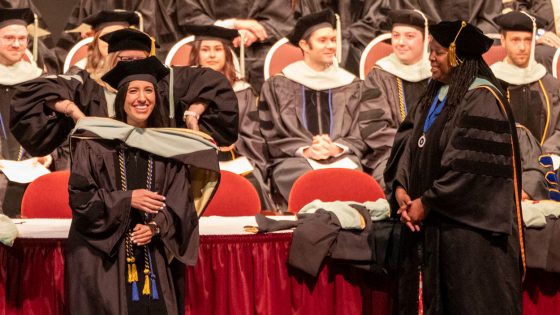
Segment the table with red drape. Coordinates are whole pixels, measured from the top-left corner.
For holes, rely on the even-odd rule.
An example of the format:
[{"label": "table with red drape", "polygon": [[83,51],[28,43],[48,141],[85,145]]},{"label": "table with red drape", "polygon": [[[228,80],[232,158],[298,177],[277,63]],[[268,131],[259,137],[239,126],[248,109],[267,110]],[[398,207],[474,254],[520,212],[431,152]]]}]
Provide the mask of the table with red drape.
[{"label": "table with red drape", "polygon": [[[327,262],[316,279],[290,268],[286,264],[292,233],[276,233],[264,235],[213,235],[207,230],[201,235],[198,265],[187,268],[186,299],[186,314],[316,314],[320,315],[341,314],[390,314],[392,307],[391,283],[388,279],[372,276],[362,271]],[[46,238],[49,234],[45,233],[39,238],[31,238],[27,235],[17,239],[13,247],[0,245],[0,315],[17,314],[65,314],[64,289],[64,238]],[[524,314],[560,314],[560,275],[530,269],[525,282],[523,297]]]}]

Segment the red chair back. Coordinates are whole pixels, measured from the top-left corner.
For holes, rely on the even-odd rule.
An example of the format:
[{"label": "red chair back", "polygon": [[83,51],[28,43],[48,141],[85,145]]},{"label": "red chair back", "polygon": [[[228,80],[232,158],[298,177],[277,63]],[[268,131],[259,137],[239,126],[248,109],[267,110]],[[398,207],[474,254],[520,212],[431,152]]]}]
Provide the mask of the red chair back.
[{"label": "red chair back", "polygon": [[[488,65],[490,66],[497,62],[502,61],[506,57],[506,53],[505,48],[500,45],[495,43],[487,52],[483,54],[483,58]],[[488,37],[498,41],[499,43],[501,40],[501,34],[490,33],[484,35],[488,36]]]},{"label": "red chair back", "polygon": [[190,65],[190,55],[192,48],[191,43],[195,40],[195,36],[189,36],[182,39],[175,44],[173,46],[170,50],[165,60],[165,64],[169,66],[186,66]]},{"label": "red chair back", "polygon": [[261,211],[260,204],[260,200],[257,191],[247,179],[240,175],[227,171],[224,170],[220,171],[221,175],[220,183],[214,196],[201,216],[210,216],[214,215],[221,216],[252,216],[257,214]]},{"label": "red chair back", "polygon": [[72,212],[69,203],[68,183],[70,174],[70,171],[57,171],[41,176],[29,184],[23,196],[21,208],[21,216],[24,218],[72,218]]},{"label": "red chair back", "polygon": [[560,58],[560,48],[558,49],[557,49],[554,55],[552,63],[552,75],[556,78],[558,79],[559,76],[558,75],[560,72],[560,62],[558,62]]},{"label": "red chair back", "polygon": [[267,54],[265,58],[264,69],[264,78],[265,80],[272,76],[282,72],[285,67],[297,61],[303,60],[303,53],[300,48],[293,45],[286,38],[282,38],[271,47]]},{"label": "red chair back", "polygon": [[363,81],[368,74],[375,65],[377,61],[389,55],[393,52],[391,44],[391,34],[387,33],[379,36],[375,38],[367,45],[362,54],[360,60],[360,65],[359,69],[360,73],[360,77]]},{"label": "red chair back", "polygon": [[93,41],[93,37],[88,37],[81,40],[73,46],[67,55],[63,67],[63,73],[65,73],[73,66],[77,63],[86,58],[87,58],[89,46]]},{"label": "red chair back", "polygon": [[297,213],[304,206],[316,199],[319,199],[326,202],[335,201],[355,201],[361,203],[368,201],[375,201],[380,198],[385,198],[382,188],[379,185],[370,175],[360,171],[348,169],[323,169],[310,171],[296,180],[291,190],[288,202],[288,210],[293,213]]}]

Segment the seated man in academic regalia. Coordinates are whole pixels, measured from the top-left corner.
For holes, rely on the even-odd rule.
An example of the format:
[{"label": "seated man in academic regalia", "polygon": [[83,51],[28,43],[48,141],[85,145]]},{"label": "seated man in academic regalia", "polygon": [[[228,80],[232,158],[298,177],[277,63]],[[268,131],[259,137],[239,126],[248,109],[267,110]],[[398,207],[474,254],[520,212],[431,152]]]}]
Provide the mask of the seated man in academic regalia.
[{"label": "seated man in academic regalia", "polygon": [[[491,68],[504,87],[517,123],[525,127],[542,147],[542,151],[546,153],[560,153],[560,144],[559,97],[560,82],[546,72],[545,67],[534,60],[534,36],[536,28],[543,26],[544,22],[539,18],[534,17],[524,12],[510,12],[499,16],[495,20],[502,28],[502,44],[506,51],[507,56],[504,61],[494,64]],[[533,196],[529,191],[534,191],[534,187],[527,187],[524,179],[524,198],[539,199],[539,195]],[[520,142],[522,153],[529,149]]]},{"label": "seated man in academic regalia", "polygon": [[[28,46],[28,40],[29,34],[27,26],[35,21],[33,13],[28,7],[24,9],[0,9],[0,129],[0,160],[20,161],[31,157],[21,146],[9,130],[10,112],[10,101],[15,91],[15,86],[23,82],[39,77],[42,73],[33,60],[24,61],[25,52]],[[27,184],[22,184],[10,181],[4,174],[0,172],[0,212],[12,217],[20,215],[21,200]],[[39,158],[35,158],[46,167],[49,167],[53,160],[52,155]],[[39,34],[35,30],[34,35]]]},{"label": "seated man in academic regalia", "polygon": [[337,45],[334,12],[327,10],[302,17],[297,23],[289,38],[290,42],[303,50],[304,60],[289,65],[279,74],[268,79],[263,86],[259,108],[259,117],[261,121],[261,132],[268,145],[269,156],[271,160],[270,171],[273,185],[285,200],[287,200],[294,181],[300,176],[314,168],[323,167],[343,166],[360,169],[360,159],[366,146],[360,136],[358,125],[358,113],[361,100],[360,83],[356,77],[336,65],[335,54]]},{"label": "seated man in academic regalia", "polygon": [[389,157],[397,129],[406,117],[407,113],[411,112],[423,93],[431,74],[427,51],[428,37],[428,20],[422,12],[415,10],[394,10],[389,13],[391,25],[392,43],[393,53],[386,57],[379,60],[364,81],[364,95],[374,96],[364,101],[361,108],[359,117],[361,134],[368,147],[368,151],[362,162],[384,189],[383,173]]},{"label": "seated man in academic regalia", "polygon": [[556,0],[517,0],[508,5],[504,4],[504,5],[512,9],[520,11],[525,11],[534,16],[539,16],[545,20],[545,24],[538,28],[535,49],[535,58],[539,63],[543,64],[550,74],[552,71],[552,61],[557,49],[560,48],[560,23],[556,23],[560,18],[560,2]]},{"label": "seated man in academic regalia", "polygon": [[560,110],[559,98],[560,82],[551,75],[547,73],[545,67],[535,61],[534,56],[535,30],[543,25],[543,21],[524,12],[511,12],[497,17],[496,21],[502,28],[502,43],[507,55],[504,61],[496,63],[491,67],[496,77],[501,81],[506,92],[512,108],[516,122],[528,128],[542,146],[545,153],[560,153],[560,122],[559,118]]}]

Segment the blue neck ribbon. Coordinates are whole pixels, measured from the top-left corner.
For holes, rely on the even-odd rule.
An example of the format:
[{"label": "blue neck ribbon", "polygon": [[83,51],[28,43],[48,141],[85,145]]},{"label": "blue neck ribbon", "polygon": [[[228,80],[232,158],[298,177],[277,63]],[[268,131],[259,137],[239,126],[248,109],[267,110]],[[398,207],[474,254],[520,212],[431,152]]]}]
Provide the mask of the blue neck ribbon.
[{"label": "blue neck ribbon", "polygon": [[433,101],[429,110],[428,115],[424,123],[423,130],[424,133],[427,133],[441,112],[445,104],[447,96],[441,101],[440,102],[437,95],[436,95]]}]

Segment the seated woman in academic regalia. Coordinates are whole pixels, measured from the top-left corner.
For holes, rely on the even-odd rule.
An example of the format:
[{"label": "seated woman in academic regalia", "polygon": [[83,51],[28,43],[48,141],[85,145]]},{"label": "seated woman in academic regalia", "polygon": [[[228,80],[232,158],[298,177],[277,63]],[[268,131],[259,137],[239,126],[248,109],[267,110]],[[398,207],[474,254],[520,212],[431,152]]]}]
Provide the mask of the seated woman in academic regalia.
[{"label": "seated woman in academic regalia", "polygon": [[[267,162],[264,138],[260,133],[258,115],[258,97],[254,89],[243,79],[244,65],[244,57],[241,53],[239,75],[235,67],[234,56],[232,49],[232,41],[239,36],[238,31],[215,26],[204,25],[206,26],[190,25],[185,27],[186,31],[196,36],[190,55],[190,64],[210,68],[223,74],[232,86],[238,100],[239,116],[239,130],[238,139],[233,145],[220,148],[219,159],[224,162],[232,161],[221,165],[222,168],[244,176],[253,184],[259,193],[262,209],[273,209],[273,204],[269,196],[269,190],[263,179],[263,175],[266,171]],[[187,111],[184,116],[185,120],[192,119],[192,112]]]},{"label": "seated woman in academic regalia", "polygon": [[79,120],[71,135],[72,168],[69,184],[70,202],[73,218],[68,238],[66,258],[66,291],[69,295],[69,309],[71,314],[184,314],[184,276],[185,264],[192,265],[196,262],[198,247],[198,216],[205,207],[216,188],[219,176],[217,149],[210,138],[202,133],[185,129],[155,128],[163,126],[163,120],[157,108],[162,106],[156,83],[170,71],[153,56],[142,60],[118,63],[114,69],[103,76],[103,80],[118,91],[116,98],[116,119],[87,117]]}]

